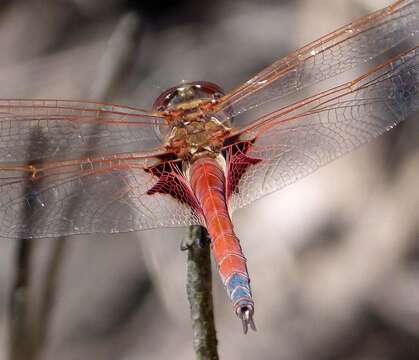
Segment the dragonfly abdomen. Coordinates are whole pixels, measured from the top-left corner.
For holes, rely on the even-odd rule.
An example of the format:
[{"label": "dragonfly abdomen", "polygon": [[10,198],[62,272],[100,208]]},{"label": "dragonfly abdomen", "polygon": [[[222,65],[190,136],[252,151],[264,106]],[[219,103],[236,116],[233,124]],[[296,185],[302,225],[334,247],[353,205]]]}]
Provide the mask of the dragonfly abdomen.
[{"label": "dragonfly abdomen", "polygon": [[252,319],[254,306],[251,293],[249,276],[247,271],[246,260],[244,256],[238,239],[234,232],[233,227],[226,202],[226,182],[224,172],[216,160],[208,157],[209,158],[202,158],[194,162],[190,171],[190,183],[193,191],[201,207],[208,232],[211,238],[211,247],[215,260],[218,265],[218,269],[220,276],[232,302],[237,315],[242,319],[244,331],[246,332],[249,324],[254,330],[254,324]]}]

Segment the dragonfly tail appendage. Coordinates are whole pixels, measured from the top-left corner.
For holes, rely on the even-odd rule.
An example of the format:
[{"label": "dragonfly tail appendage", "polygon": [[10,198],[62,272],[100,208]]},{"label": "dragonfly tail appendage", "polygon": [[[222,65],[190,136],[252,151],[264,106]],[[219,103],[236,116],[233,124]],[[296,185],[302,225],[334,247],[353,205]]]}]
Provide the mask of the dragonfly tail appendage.
[{"label": "dragonfly tail appendage", "polygon": [[211,238],[211,247],[213,255],[218,266],[219,274],[232,302],[235,311],[237,315],[242,321],[244,333],[250,328],[256,330],[253,318],[254,312],[254,303],[252,297],[249,278],[246,263],[246,259],[243,254],[239,241],[234,232],[226,201],[226,182],[224,172],[215,159],[209,158],[201,158],[193,163],[190,174],[190,183],[202,210],[208,232]]},{"label": "dragonfly tail appendage", "polygon": [[254,311],[254,303],[252,299],[251,291],[250,286],[250,281],[247,275],[239,273],[233,273],[230,277],[226,282],[226,287],[229,294],[235,310],[236,314],[242,321],[243,331],[246,335],[249,325],[252,330],[256,331],[256,327],[253,319]]}]

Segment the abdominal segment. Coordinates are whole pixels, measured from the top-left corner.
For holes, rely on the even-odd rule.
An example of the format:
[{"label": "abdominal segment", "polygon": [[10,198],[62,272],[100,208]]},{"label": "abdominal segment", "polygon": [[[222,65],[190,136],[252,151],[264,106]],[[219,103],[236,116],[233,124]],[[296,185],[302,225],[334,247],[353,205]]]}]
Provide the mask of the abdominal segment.
[{"label": "abdominal segment", "polygon": [[214,257],[219,269],[219,273],[237,313],[239,309],[249,307],[253,308],[253,302],[250,287],[250,282],[247,270],[246,261],[244,256],[238,239],[234,233],[232,224],[226,202],[226,185],[225,174],[216,160],[208,157],[199,159],[194,162],[190,170],[190,184],[192,189],[201,208],[208,232],[211,238],[211,246]]}]

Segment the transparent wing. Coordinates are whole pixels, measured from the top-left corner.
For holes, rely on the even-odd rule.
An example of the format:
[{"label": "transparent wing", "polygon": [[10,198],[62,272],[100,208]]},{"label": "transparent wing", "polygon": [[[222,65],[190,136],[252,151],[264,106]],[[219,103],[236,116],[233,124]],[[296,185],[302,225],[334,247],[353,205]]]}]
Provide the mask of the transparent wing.
[{"label": "transparent wing", "polygon": [[104,155],[115,153],[138,151],[145,151],[159,147],[161,143],[154,130],[156,125],[165,126],[163,118],[143,110],[99,103],[76,101],[42,100],[0,100],[0,162],[26,162],[36,159],[62,160],[81,157],[86,151]]},{"label": "transparent wing", "polygon": [[[159,227],[169,227],[199,224],[199,220],[190,206],[185,202],[180,201],[168,194],[156,191],[151,194],[147,193],[159,181],[156,176],[147,171],[147,164],[152,159],[138,154],[127,156],[101,158],[40,164],[36,166],[0,166],[0,236],[11,238],[33,238],[92,233],[114,233],[148,229]],[[189,195],[185,190],[184,198]]]},{"label": "transparent wing", "polygon": [[[222,120],[228,112],[229,117],[233,117],[248,110],[296,92],[301,89],[345,72],[391,49],[403,41],[417,34],[419,30],[419,0],[400,0],[385,8],[362,18],[327,35],[311,43],[269,66],[244,84],[223,97],[214,115]],[[234,118],[234,126],[242,126],[247,124],[250,119],[242,118]]]},{"label": "transparent wing", "polygon": [[[283,187],[312,172],[340,156],[354,149],[395,126],[419,108],[419,46],[390,61],[358,79],[312,97],[265,116],[244,130],[233,135],[243,140],[253,141],[245,155],[262,161],[249,167],[240,179],[231,199],[231,209],[240,208],[254,200]],[[227,153],[232,153],[233,144],[226,148]]]}]

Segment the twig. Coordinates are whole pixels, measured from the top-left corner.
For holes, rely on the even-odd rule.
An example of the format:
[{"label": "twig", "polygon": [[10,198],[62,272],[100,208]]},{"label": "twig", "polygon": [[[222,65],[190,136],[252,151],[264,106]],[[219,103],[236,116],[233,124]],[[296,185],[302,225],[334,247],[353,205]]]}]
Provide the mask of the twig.
[{"label": "twig", "polygon": [[[141,19],[137,14],[129,13],[122,17],[109,41],[103,57],[99,63],[95,81],[89,92],[89,98],[104,101],[110,98],[120,82],[124,72],[129,69],[131,60],[136,54],[140,41],[141,29]],[[67,244],[67,236],[61,236],[54,242],[53,246],[47,267],[43,284],[41,291],[41,301],[37,324],[36,335],[37,352],[41,353],[46,344],[56,298],[60,271],[64,257]],[[77,195],[67,209],[67,217],[72,218],[78,202],[83,201]],[[86,144],[86,155],[90,150],[94,144]],[[95,127],[92,132],[99,131]]]},{"label": "twig", "polygon": [[212,286],[212,280],[210,254],[208,235],[204,227],[198,226],[191,226],[189,229],[189,238],[190,242],[187,249],[188,254],[187,265],[187,284],[186,286],[188,298],[190,305],[193,333],[193,344],[197,360],[214,360],[218,359],[217,342],[213,309]]},{"label": "twig", "polygon": [[107,47],[98,65],[97,75],[89,91],[88,97],[92,99],[106,101],[112,97],[118,87],[133,67],[134,63],[133,59],[136,58],[142,35],[143,23],[140,15],[134,12],[129,12],[121,18],[115,30],[108,41]]},{"label": "twig", "polygon": [[30,279],[30,263],[32,251],[32,243],[31,239],[22,238],[18,240],[15,257],[16,269],[16,276],[11,291],[9,307],[9,359],[16,360],[30,360],[33,353],[34,347],[33,339],[31,335],[31,327],[28,319],[30,311],[29,307],[30,301],[29,287]]},{"label": "twig", "polygon": [[41,302],[38,314],[37,342],[40,352],[44,349],[47,342],[48,330],[50,329],[51,321],[51,316],[55,307],[56,298],[59,278],[61,268],[67,246],[67,240],[64,236],[54,240],[49,258],[41,291]]},{"label": "twig", "polygon": [[[33,303],[31,304],[30,290],[31,280],[31,261],[33,256],[34,240],[29,237],[33,233],[34,223],[34,210],[37,199],[38,189],[41,187],[42,179],[34,183],[28,175],[23,191],[26,200],[21,212],[21,233],[17,243],[15,259],[15,277],[10,296],[9,339],[9,359],[14,360],[31,360],[37,358],[39,347],[35,336],[36,330],[35,323],[31,322],[33,318],[31,313],[33,308]],[[31,132],[31,139],[30,144],[27,150],[29,154],[34,153],[42,154],[47,147],[48,141],[39,129],[36,129]],[[43,161],[38,161],[27,164],[30,165],[40,165]],[[38,143],[43,143],[43,148],[39,148]]]}]

